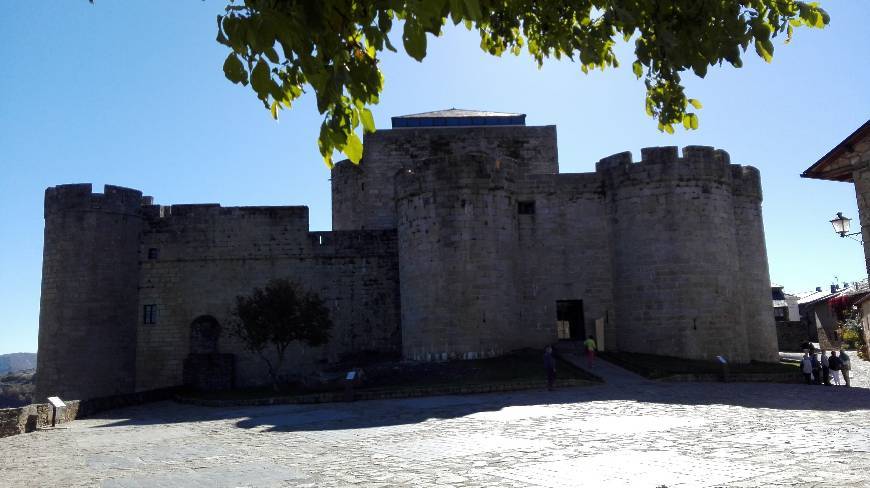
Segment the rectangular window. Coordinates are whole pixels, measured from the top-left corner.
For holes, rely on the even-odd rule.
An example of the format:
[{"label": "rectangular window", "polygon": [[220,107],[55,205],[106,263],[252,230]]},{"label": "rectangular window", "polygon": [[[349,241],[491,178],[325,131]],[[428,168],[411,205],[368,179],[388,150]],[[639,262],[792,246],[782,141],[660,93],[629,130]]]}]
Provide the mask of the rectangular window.
[{"label": "rectangular window", "polygon": [[157,314],[157,304],[149,304],[143,306],[143,323],[149,325],[156,324]]},{"label": "rectangular window", "polygon": [[159,249],[157,248],[149,248],[148,251],[148,259],[150,260],[154,260],[159,258]]},{"label": "rectangular window", "polygon": [[517,208],[518,214],[525,215],[535,214],[535,201],[517,201]]}]

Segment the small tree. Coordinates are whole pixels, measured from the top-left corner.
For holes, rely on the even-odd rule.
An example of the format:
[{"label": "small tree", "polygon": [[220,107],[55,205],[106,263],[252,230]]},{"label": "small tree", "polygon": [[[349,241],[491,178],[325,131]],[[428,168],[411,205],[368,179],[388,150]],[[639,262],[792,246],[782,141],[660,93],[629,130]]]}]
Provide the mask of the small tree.
[{"label": "small tree", "polygon": [[[328,342],[332,325],[328,311],[322,300],[317,294],[303,289],[300,285],[283,279],[270,281],[263,289],[255,288],[250,296],[237,296],[235,307],[232,312],[236,319],[233,324],[233,335],[241,339],[246,348],[261,358],[266,364],[275,389],[278,390],[278,374],[283,364],[288,346],[297,341],[312,347],[322,345]],[[274,347],[274,357],[269,356]]]}]

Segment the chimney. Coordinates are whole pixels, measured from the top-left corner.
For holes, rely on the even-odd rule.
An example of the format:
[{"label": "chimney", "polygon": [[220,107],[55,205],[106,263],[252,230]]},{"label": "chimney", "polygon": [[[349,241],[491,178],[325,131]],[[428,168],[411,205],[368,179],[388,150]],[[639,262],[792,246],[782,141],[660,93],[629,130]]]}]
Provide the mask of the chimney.
[{"label": "chimney", "polygon": [[839,287],[837,284],[832,284],[831,283],[830,288],[831,293],[835,293],[838,291]]},{"label": "chimney", "polygon": [[816,287],[815,291],[817,292],[821,292],[822,290],[822,288],[820,287]]}]

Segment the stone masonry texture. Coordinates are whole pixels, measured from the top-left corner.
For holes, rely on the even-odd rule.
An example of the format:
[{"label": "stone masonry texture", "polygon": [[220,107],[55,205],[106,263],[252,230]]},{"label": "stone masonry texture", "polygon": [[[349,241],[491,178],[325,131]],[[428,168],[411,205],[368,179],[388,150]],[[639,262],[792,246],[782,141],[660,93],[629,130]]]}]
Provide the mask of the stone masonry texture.
[{"label": "stone masonry texture", "polygon": [[[605,320],[604,339],[608,349],[702,359],[723,355],[736,362],[777,360],[776,332],[769,304],[769,280],[762,221],[760,176],[755,168],[731,164],[727,153],[706,146],[645,148],[638,163],[627,152],[601,159],[593,173],[559,174],[555,127],[506,126],[396,129],[367,134],[362,164],[339,163],[332,172],[333,232],[309,232],[308,207],[223,207],[217,204],[159,205],[136,190],[107,186],[102,194],[93,192],[90,185],[63,185],[47,189],[37,399],[51,395],[82,399],[172,387],[198,375],[184,368],[200,363],[191,354],[233,354],[232,377],[215,383],[254,386],[269,381],[264,364],[228,332],[235,298],[280,277],[296,281],[323,297],[335,325],[330,343],[319,348],[294,347],[281,374],[300,378],[357,355],[402,355],[410,361],[494,356],[521,347],[541,347],[556,340],[556,302],[582,301],[581,335],[594,334],[596,318]],[[200,350],[197,324],[214,324],[208,351]]]}]

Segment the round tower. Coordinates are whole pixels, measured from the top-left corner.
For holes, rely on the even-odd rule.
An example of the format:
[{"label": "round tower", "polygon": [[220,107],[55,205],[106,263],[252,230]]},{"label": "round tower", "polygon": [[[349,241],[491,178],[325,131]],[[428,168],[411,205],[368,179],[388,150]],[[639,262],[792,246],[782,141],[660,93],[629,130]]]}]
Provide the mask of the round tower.
[{"label": "round tower", "polygon": [[683,149],[683,158],[678,157],[677,147],[642,148],[642,162],[632,164],[629,152],[602,160],[598,168],[604,177],[612,226],[615,324],[618,348],[626,351],[709,360],[721,354],[733,362],[748,362],[750,358],[743,314],[743,283],[739,278],[740,262],[734,206],[732,170],[726,153],[709,147],[691,146]]},{"label": "round tower", "polygon": [[521,345],[524,339],[517,336],[516,320],[518,316],[514,266],[518,258],[517,211],[513,190],[517,166],[515,161],[474,154],[466,154],[422,160],[411,164],[396,175],[396,208],[397,212],[403,353],[407,359],[422,360],[468,359],[498,355]]},{"label": "round tower", "polygon": [[48,395],[71,399],[85,399],[133,392],[135,388],[136,329],[138,318],[138,265],[139,239],[142,228],[141,207],[142,193],[136,190],[106,185],[103,194],[93,193],[90,183],[49,187],[45,195],[45,230],[36,391],[35,401],[43,402]]}]

